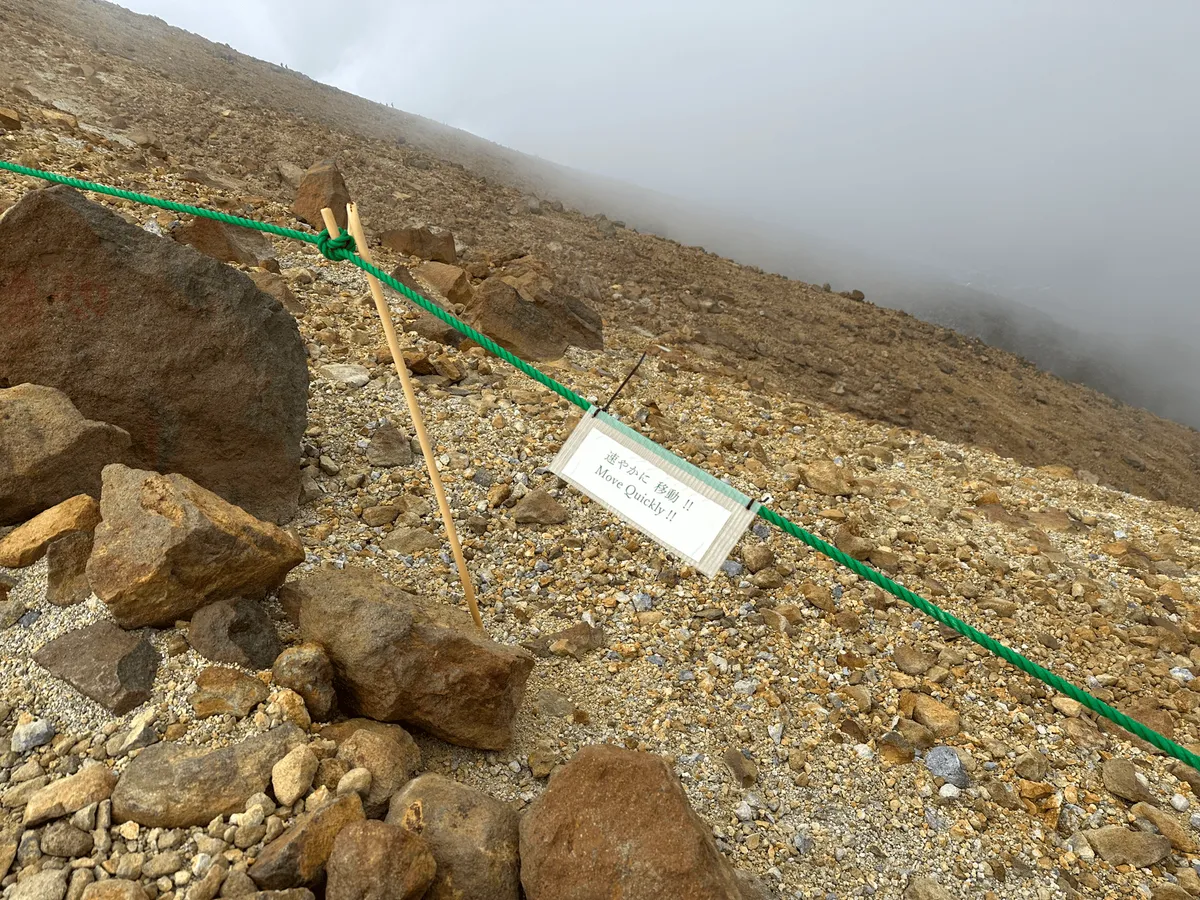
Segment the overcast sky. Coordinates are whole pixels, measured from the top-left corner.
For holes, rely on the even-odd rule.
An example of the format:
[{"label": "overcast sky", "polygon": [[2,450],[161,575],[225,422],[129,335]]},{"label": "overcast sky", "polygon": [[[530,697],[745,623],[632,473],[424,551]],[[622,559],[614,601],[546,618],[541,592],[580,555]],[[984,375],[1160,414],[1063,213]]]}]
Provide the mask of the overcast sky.
[{"label": "overcast sky", "polygon": [[1200,3],[1190,0],[1131,3],[1126,0],[909,0],[905,2],[608,0],[604,3],[346,0],[335,7],[307,0],[121,0],[127,6],[353,92],[468,130],[513,148],[767,221],[783,222],[872,253],[934,265],[951,276],[1071,315],[1079,324],[1115,330],[1200,329],[1198,214],[1200,207]]}]

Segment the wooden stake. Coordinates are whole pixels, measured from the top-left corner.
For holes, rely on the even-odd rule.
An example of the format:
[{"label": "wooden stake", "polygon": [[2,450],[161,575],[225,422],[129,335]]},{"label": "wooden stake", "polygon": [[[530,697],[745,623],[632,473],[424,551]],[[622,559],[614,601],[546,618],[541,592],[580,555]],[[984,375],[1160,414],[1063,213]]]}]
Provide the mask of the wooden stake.
[{"label": "wooden stake", "polygon": [[[451,512],[416,397],[400,347],[386,298],[377,279],[368,274],[368,282],[396,369],[399,376],[416,435],[421,448],[463,587],[466,600],[476,625],[483,631],[483,625],[469,571],[464,559]],[[358,254],[368,263],[372,261],[355,203],[348,203],[347,208],[348,229],[356,242]],[[330,237],[339,237],[338,226],[331,210],[325,207],[321,213]]]}]

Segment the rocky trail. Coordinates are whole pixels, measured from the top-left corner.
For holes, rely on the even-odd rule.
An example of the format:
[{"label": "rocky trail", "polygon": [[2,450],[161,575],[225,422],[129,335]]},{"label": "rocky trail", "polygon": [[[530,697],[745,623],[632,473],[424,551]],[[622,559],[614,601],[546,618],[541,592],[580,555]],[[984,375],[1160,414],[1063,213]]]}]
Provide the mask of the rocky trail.
[{"label": "rocky trail", "polygon": [[[218,897],[594,898],[1001,898],[1200,897],[1200,777],[759,521],[712,581],[681,565],[545,470],[579,412],[395,296],[391,304],[483,607],[487,637],[473,630],[364,277],[306,246],[0,174],[0,226],[0,882],[5,900],[211,900]],[[1014,357],[871,304],[766,274],[533,197],[508,157],[456,142],[456,135],[107,5],[0,1],[0,154],[4,159],[296,228],[352,198],[360,204],[380,264],[591,400],[605,402],[648,345],[651,354],[611,407],[624,421],[968,621],[1187,747],[1200,748],[1200,443],[1195,432],[1038,372]]]}]

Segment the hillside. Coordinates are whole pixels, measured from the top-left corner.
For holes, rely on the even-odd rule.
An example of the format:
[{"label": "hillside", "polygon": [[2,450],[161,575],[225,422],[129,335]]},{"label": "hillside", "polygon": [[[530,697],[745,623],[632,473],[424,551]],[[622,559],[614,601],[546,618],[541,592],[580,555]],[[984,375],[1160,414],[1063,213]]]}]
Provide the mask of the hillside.
[{"label": "hillside", "polygon": [[[758,272],[695,249],[567,211],[527,211],[520,193],[564,198],[571,184],[579,197],[613,196],[618,186],[571,173],[415,116],[377,105],[151,20],[122,13],[103,3],[3,4],[9,53],[0,65],[4,78],[27,82],[44,100],[74,108],[102,130],[117,116],[155,131],[169,169],[191,166],[233,177],[253,194],[282,201],[289,190],[276,175],[278,163],[302,167],[333,154],[348,177],[369,226],[379,231],[415,220],[451,227],[477,258],[523,247],[573,277],[605,286],[595,297],[610,323],[669,339],[708,364],[763,376],[778,389],[872,419],[913,428],[948,441],[973,443],[1031,465],[1064,464],[1096,475],[1102,484],[1191,507],[1200,504],[1200,433],[1042,372],[1018,357],[897,312],[845,299],[810,285]],[[70,72],[85,57],[100,63],[107,73],[90,81]]]},{"label": "hillside", "polygon": [[[532,868],[545,861],[527,827],[570,782],[586,747],[657,767],[610,772],[578,796],[559,827],[574,898],[611,897],[610,884],[577,861],[619,850],[675,877],[652,887],[660,900],[702,896],[680,870],[673,829],[679,819],[720,875],[729,860],[739,888],[703,895],[726,899],[1071,900],[1200,897],[1200,776],[775,530],[756,521],[715,579],[704,579],[546,471],[578,411],[478,349],[458,344],[399,299],[391,298],[465,554],[480,597],[490,653],[528,675],[510,710],[468,691],[434,689],[435,702],[414,715],[399,678],[459,660],[455,651],[396,662],[421,608],[441,607],[449,622],[467,620],[427,475],[405,431],[411,427],[362,273],[324,259],[310,245],[261,240],[250,263],[219,265],[171,240],[191,226],[172,214],[95,196],[119,238],[97,249],[73,233],[71,256],[13,251],[47,232],[13,234],[16,210],[1,219],[0,284],[24,284],[30,309],[55,302],[7,267],[41,266],[60,275],[80,258],[109,290],[108,320],[149,344],[160,368],[192,360],[206,376],[183,372],[184,398],[208,416],[209,428],[237,418],[242,429],[256,404],[255,388],[228,373],[250,356],[300,375],[268,383],[279,395],[306,400],[299,460],[245,445],[201,465],[283,472],[302,486],[301,506],[285,530],[205,500],[242,531],[269,537],[280,574],[261,604],[230,573],[245,567],[261,588],[260,556],[222,553],[160,553],[158,527],[137,527],[170,516],[181,482],[114,464],[105,469],[102,512],[45,547],[46,557],[16,551],[46,513],[0,533],[0,895],[4,900],[364,900],[382,883],[399,887],[413,842],[369,853],[369,825],[336,817],[385,819],[435,846],[440,829],[464,833],[434,850],[443,894],[449,861],[465,859],[466,896],[553,900],[567,891]],[[1193,751],[1200,749],[1200,434],[1041,372],[1013,355],[888,310],[561,207],[574,174],[311,82],[303,77],[100,2],[0,0],[0,105],[20,116],[20,128],[0,134],[1,157],[300,228],[292,209],[302,169],[334,156],[372,233],[422,221],[454,230],[464,274],[444,291],[480,290],[500,272],[604,315],[604,344],[538,364],[583,396],[607,401],[644,349],[651,351],[612,406],[613,414],[960,617]],[[121,558],[182,570],[223,596],[146,614],[119,577]],[[241,294],[253,316],[287,326],[293,353],[263,356],[230,318],[208,319],[180,298],[202,288]],[[126,271],[105,275],[96,257],[122,265],[122,253],[169,258],[204,275],[119,297]],[[103,354],[104,379],[51,371],[107,399],[147,389],[156,367]],[[46,203],[40,181],[0,174],[0,209]],[[373,246],[382,267],[409,266],[431,297],[432,271],[388,246]],[[10,334],[39,327],[0,292]],[[194,527],[199,490],[173,527]],[[0,417],[19,406],[0,382]],[[273,286],[260,298],[240,272]]]}]

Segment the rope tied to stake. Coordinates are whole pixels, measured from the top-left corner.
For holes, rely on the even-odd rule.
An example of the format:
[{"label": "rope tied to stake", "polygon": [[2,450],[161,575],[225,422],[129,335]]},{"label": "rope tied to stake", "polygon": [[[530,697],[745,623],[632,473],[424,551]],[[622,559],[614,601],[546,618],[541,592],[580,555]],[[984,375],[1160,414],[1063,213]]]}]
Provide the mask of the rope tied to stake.
[{"label": "rope tied to stake", "polygon": [[336,238],[330,236],[327,229],[323,229],[316,237],[316,247],[326,258],[332,261],[353,261],[356,257],[357,248],[353,237],[348,231],[344,231]]},{"label": "rope tied to stake", "polygon": [[[593,404],[547,374],[521,359],[482,333],[357,255],[352,237],[347,233],[334,240],[324,231],[317,235],[112,187],[40,170],[0,160],[1,170],[173,211],[203,217],[316,245],[320,252],[330,260],[345,261],[368,273],[421,308],[586,413]],[[759,517],[971,641],[1025,673],[1152,745],[1163,753],[1200,771],[1200,756],[1048,670],[879,572],[851,557],[763,504],[758,511]]]}]

